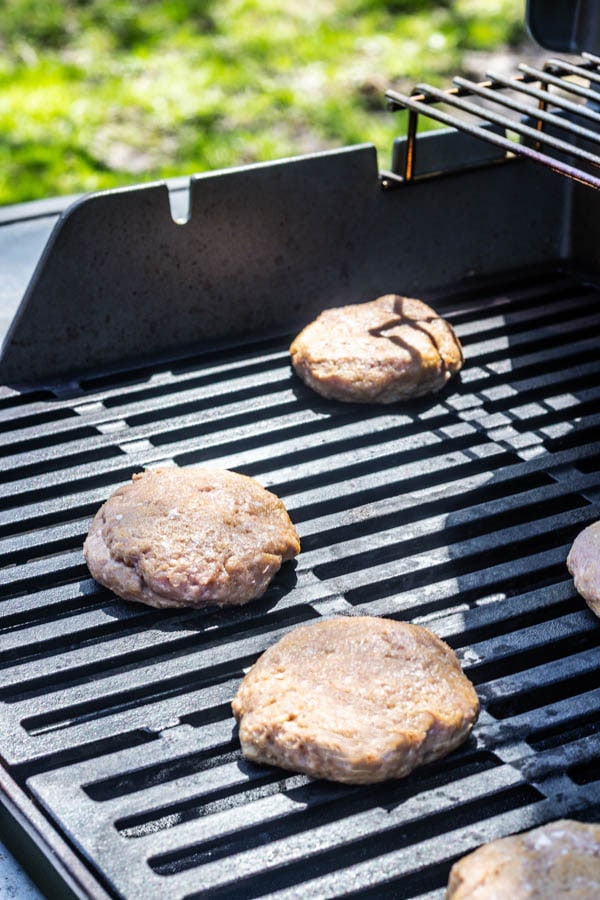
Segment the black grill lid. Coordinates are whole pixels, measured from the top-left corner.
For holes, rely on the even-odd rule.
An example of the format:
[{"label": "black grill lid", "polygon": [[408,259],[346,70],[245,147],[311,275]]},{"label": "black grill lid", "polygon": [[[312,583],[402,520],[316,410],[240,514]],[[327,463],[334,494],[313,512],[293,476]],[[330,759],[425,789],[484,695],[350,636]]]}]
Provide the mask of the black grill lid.
[{"label": "black grill lid", "polygon": [[543,47],[550,50],[576,53],[584,51],[600,52],[600,9],[596,0],[527,0],[526,20],[531,36]]}]

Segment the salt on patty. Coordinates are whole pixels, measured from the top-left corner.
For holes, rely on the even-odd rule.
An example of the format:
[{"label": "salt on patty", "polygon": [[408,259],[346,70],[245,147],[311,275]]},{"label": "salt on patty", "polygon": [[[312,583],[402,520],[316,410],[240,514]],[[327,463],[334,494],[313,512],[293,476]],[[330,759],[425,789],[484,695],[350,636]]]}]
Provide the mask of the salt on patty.
[{"label": "salt on patty", "polygon": [[572,820],[559,820],[519,835],[500,839],[485,845],[460,860],[452,867],[446,896],[448,900],[497,900],[502,897],[517,900],[558,900],[563,897],[572,900],[596,900],[600,895],[600,825],[582,823]]},{"label": "salt on patty", "polygon": [[567,566],[570,573],[573,577],[576,590],[585,600],[590,608],[596,615],[600,617],[600,522],[596,522],[583,530],[576,538],[567,557]]},{"label": "salt on patty", "polygon": [[368,302],[324,310],[317,318],[300,332],[291,345],[290,350],[293,368],[303,381],[322,396],[342,401],[388,403],[420,396],[441,390],[454,373],[459,371],[463,363],[462,347],[450,324],[422,301],[389,294]]},{"label": "salt on patty", "polygon": [[248,759],[331,780],[359,784],[403,777],[417,766],[444,756],[465,740],[477,719],[480,704],[453,651],[433,633],[420,626],[372,617],[341,617],[294,629],[264,653],[245,677],[232,704],[243,753]]},{"label": "salt on patty", "polygon": [[131,483],[118,489],[96,514],[84,545],[84,555],[93,578],[122,598],[160,607],[241,605],[261,596],[284,561],[293,558],[300,550],[298,535],[281,500],[258,484],[254,479],[229,471],[192,467],[188,468],[165,468],[134,475]]}]

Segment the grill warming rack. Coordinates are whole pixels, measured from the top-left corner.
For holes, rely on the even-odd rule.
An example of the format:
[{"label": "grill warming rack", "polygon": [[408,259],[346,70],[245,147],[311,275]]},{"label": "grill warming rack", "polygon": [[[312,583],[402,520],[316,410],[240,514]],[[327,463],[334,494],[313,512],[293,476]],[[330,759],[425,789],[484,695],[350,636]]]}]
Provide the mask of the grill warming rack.
[{"label": "grill warming rack", "polygon": [[[556,58],[548,59],[541,68],[525,64],[518,65],[521,74],[509,77],[489,72],[486,80],[479,83],[459,76],[453,78],[455,88],[442,90],[427,84],[418,84],[409,96],[391,88],[385,93],[391,110],[407,109],[409,113],[402,171],[382,172],[382,187],[389,188],[412,181],[418,176],[416,165],[418,150],[417,130],[420,114],[493,145],[503,151],[502,160],[507,161],[516,157],[525,158],[595,189],[600,188],[598,144],[600,140],[600,56],[584,51],[577,63]],[[514,116],[506,115],[506,110],[511,110]]]}]

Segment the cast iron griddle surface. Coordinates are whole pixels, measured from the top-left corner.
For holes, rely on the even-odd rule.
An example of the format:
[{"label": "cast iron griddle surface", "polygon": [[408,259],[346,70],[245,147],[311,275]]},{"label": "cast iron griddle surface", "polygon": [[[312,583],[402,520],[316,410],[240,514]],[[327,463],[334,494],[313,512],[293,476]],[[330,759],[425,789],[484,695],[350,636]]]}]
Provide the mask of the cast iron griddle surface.
[{"label": "cast iron griddle surface", "polygon": [[[452,861],[484,841],[564,815],[593,818],[600,813],[599,662],[600,625],[574,591],[564,560],[578,530],[600,517],[600,310],[597,286],[572,273],[548,269],[499,278],[430,299],[454,324],[465,348],[466,367],[441,395],[390,407],[353,406],[320,399],[291,374],[287,352],[289,336],[140,370],[100,376],[19,395],[7,387],[1,395],[1,426],[0,753],[13,776],[33,794],[114,893],[132,897],[368,896],[440,897]],[[245,669],[277,638],[299,623],[341,613],[390,616],[428,625],[455,648],[483,703],[482,715],[470,741],[450,757],[397,782],[361,788],[329,784],[245,762],[240,752],[229,705]],[[239,610],[158,612],[118,600],[90,580],[80,551],[89,520],[109,493],[143,466],[213,464],[254,476],[284,499],[304,543],[296,564],[286,564],[263,599]]]}]

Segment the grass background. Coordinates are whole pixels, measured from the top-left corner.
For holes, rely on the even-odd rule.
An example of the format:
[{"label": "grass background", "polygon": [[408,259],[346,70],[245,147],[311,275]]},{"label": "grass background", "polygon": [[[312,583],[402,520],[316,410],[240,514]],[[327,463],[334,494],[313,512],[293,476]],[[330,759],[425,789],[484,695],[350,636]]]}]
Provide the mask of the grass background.
[{"label": "grass background", "polygon": [[388,166],[392,138],[405,132],[402,114],[387,112],[383,94],[388,85],[409,89],[416,80],[445,83],[453,73],[471,71],[479,53],[519,45],[524,39],[524,0],[458,0],[436,3],[419,0],[149,0],[0,0],[0,204],[108,187],[287,156],[366,141],[377,145],[381,167]]}]

